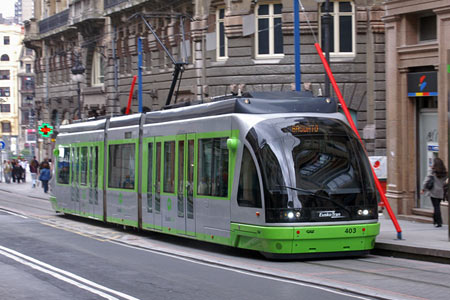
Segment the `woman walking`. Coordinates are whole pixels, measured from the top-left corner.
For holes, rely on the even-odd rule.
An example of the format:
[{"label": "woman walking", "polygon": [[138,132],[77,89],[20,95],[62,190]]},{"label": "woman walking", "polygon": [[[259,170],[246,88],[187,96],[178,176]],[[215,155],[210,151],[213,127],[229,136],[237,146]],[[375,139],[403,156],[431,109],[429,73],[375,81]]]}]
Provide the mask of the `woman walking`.
[{"label": "woman walking", "polygon": [[434,208],[434,212],[433,216],[434,222],[435,227],[442,227],[442,218],[440,208],[440,203],[443,199],[444,195],[444,187],[447,177],[447,171],[445,166],[443,162],[440,158],[434,158],[433,164],[431,168],[431,172],[425,179],[423,183],[423,187],[422,192],[427,191],[430,197]]}]

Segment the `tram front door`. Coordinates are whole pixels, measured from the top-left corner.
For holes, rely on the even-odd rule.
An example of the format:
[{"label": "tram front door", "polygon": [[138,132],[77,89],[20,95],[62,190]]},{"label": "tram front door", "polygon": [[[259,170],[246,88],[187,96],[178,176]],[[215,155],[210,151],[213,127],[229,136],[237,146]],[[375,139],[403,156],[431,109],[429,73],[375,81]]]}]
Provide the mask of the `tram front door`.
[{"label": "tram front door", "polygon": [[177,206],[177,233],[195,236],[194,199],[193,189],[194,187],[194,156],[195,146],[194,133],[177,137],[178,159]]}]

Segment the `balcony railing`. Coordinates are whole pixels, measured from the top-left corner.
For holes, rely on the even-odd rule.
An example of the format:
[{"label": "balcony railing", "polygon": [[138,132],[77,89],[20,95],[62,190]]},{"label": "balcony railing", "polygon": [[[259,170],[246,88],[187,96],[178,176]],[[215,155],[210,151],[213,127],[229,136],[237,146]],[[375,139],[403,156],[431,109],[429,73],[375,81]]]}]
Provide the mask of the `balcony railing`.
[{"label": "balcony railing", "polygon": [[107,9],[117,5],[124,2],[129,1],[127,0],[104,0],[104,9]]},{"label": "balcony railing", "polygon": [[66,9],[66,10],[42,20],[39,23],[39,34],[43,34],[57,28],[65,25],[68,23],[69,15],[69,9]]}]

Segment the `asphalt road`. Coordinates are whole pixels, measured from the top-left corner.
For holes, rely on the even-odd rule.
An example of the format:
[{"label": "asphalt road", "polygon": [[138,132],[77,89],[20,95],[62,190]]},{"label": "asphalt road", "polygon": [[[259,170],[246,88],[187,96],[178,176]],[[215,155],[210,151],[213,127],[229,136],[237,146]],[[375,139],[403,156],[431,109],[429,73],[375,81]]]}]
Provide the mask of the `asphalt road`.
[{"label": "asphalt road", "polygon": [[356,299],[343,293],[267,277],[174,257],[96,239],[42,224],[35,219],[23,217],[0,211],[0,272],[6,280],[0,281],[0,296],[10,299],[187,299]]},{"label": "asphalt road", "polygon": [[[449,299],[450,265],[372,255],[357,258],[279,262],[266,260],[256,252],[233,248],[150,232],[140,232],[83,218],[62,216],[53,212],[48,201],[0,191],[0,274],[8,274],[7,278],[0,282],[0,295],[8,295],[8,299],[27,299],[31,295],[35,299],[91,299],[110,298],[127,299],[125,295],[141,299],[172,299],[176,297],[184,299],[354,299],[352,295],[360,295],[362,299],[409,299],[413,300],[434,299]],[[46,264],[52,265],[57,276],[30,265],[30,257],[44,263],[37,266],[48,268]],[[10,250],[23,253],[24,257]],[[68,278],[58,278],[62,274]],[[101,292],[111,295],[105,297]],[[81,276],[84,280],[73,276]],[[94,293],[92,287],[98,289]]]}]

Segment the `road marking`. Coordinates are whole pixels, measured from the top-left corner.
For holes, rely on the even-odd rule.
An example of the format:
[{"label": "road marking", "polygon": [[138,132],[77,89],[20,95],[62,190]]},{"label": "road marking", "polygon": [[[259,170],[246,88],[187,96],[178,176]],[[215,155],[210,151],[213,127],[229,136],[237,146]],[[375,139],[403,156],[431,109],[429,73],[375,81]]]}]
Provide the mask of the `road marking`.
[{"label": "road marking", "polygon": [[[71,284],[107,299],[112,300],[119,300],[110,294],[113,294],[125,299],[130,300],[139,300],[139,299],[126,294],[106,287],[84,278],[64,270],[57,268],[53,266],[40,261],[16,251],[2,246],[0,246],[0,254],[5,256],[25,265],[42,272],[50,275],[58,279],[66,282]],[[101,290],[106,291],[102,292]],[[104,292],[108,292],[109,294]]]},{"label": "road marking", "polygon": [[278,278],[272,275],[268,274],[257,273],[250,270],[238,269],[231,266],[220,265],[214,262],[210,263],[206,261],[199,261],[193,258],[186,257],[175,254],[162,252],[157,250],[148,249],[126,244],[120,242],[114,241],[110,241],[111,243],[126,247],[161,255],[173,258],[180,260],[189,262],[214,268],[221,269],[260,278],[292,284],[300,286],[308,287],[317,289],[336,294],[341,295],[352,297],[358,299],[367,300],[374,299],[369,296],[366,297],[348,292],[336,290],[331,287],[318,286],[311,283],[300,282],[295,279],[292,279],[280,277]]},{"label": "road marking", "polygon": [[28,219],[28,217],[15,213],[12,212],[4,209],[0,209],[0,211],[16,216],[26,219]]}]

